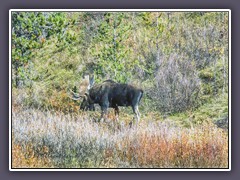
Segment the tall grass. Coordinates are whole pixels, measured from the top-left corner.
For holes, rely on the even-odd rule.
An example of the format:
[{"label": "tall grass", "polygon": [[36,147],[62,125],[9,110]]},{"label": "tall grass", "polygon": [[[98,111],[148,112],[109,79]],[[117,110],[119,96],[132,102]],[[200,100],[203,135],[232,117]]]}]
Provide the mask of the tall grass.
[{"label": "tall grass", "polygon": [[62,168],[228,168],[228,133],[210,123],[206,123],[192,128],[186,128],[174,126],[167,122],[162,122],[151,119],[151,116],[146,117],[147,121],[142,120],[137,127],[129,128],[128,124],[128,120],[120,117],[119,122],[112,120],[104,122],[95,122],[96,116],[88,113],[82,114],[66,114],[54,112],[42,112],[38,110],[28,109],[24,110],[14,108],[12,114],[12,168],[25,167],[33,168],[37,167]]}]

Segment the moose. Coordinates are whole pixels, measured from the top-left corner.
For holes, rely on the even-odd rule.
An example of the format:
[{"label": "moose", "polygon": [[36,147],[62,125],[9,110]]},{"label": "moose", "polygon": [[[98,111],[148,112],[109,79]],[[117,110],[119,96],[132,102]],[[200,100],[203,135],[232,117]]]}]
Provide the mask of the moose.
[{"label": "moose", "polygon": [[[85,78],[84,82],[85,81],[84,85],[86,90],[84,94],[79,94],[72,92],[73,95],[75,100],[83,99],[80,105],[80,109],[83,110],[95,110],[94,105],[95,104],[99,104],[101,108],[101,121],[107,113],[108,108],[114,108],[116,118],[117,117],[118,119],[119,114],[119,110],[118,106],[131,106],[136,118],[137,122],[141,121],[140,120],[140,115],[138,107],[140,101],[143,95],[143,90],[132,85],[120,83],[118,83],[112,80],[106,80],[99,84],[94,85],[94,78],[89,78],[89,82],[87,80],[89,76]],[[79,89],[83,89],[85,88],[81,88]],[[90,83],[85,83],[88,82]]]}]

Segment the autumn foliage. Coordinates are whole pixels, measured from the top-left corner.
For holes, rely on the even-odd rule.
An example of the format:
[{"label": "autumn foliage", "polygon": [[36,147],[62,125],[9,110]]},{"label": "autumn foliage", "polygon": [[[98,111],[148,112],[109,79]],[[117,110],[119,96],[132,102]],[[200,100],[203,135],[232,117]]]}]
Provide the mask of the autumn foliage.
[{"label": "autumn foliage", "polygon": [[88,115],[65,115],[61,113],[42,112],[34,110],[17,111],[12,113],[14,120],[13,125],[12,148],[12,167],[17,168],[21,167],[32,168],[52,167],[59,168],[124,168],[228,168],[228,132],[217,127],[210,122],[190,128],[179,127],[170,125],[168,120],[155,122],[147,120],[150,116],[145,119],[136,127],[130,128],[127,124],[128,119],[126,117],[117,122],[110,119],[106,122],[101,123],[95,122],[95,117]]}]

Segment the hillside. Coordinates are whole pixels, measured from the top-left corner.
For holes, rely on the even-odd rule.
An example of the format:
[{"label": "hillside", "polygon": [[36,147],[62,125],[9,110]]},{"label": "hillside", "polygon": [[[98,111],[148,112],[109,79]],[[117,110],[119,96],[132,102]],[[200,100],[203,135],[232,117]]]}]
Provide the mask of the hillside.
[{"label": "hillside", "polygon": [[[12,155],[14,167],[92,167],[124,167],[197,168],[228,168],[228,100],[229,43],[228,12],[12,12],[12,146],[14,150]],[[105,80],[110,79],[120,83],[132,84],[143,89],[144,93],[139,106],[141,117],[141,123],[131,131],[127,125],[134,117],[131,107],[120,107],[120,113],[118,123],[111,108],[107,119],[103,124],[96,122],[99,118],[101,111],[97,104],[95,112],[79,111],[80,101],[75,101],[68,97],[70,91],[78,92],[85,75],[94,76],[95,84],[99,84]],[[53,152],[58,152],[58,156]]]}]

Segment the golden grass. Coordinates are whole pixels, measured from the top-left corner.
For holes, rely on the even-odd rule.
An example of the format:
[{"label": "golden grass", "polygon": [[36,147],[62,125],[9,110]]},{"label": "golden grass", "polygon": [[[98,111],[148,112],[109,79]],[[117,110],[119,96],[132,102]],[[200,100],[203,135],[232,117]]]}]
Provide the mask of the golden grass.
[{"label": "golden grass", "polygon": [[126,155],[128,160],[132,162],[132,157],[136,158],[135,160],[140,167],[149,167],[150,164],[152,167],[171,168],[228,168],[228,137],[227,133],[222,130],[210,125],[206,126],[207,125],[199,127],[189,130],[183,129],[179,132],[170,136],[172,137],[167,137],[167,134],[156,135],[152,134],[144,133],[138,136],[137,143],[131,142],[129,146],[129,142],[124,142],[126,149]]},{"label": "golden grass", "polygon": [[27,147],[23,149],[20,144],[17,144],[13,143],[12,146],[12,168],[54,168],[54,166],[50,158],[48,156],[47,158],[48,152],[48,148],[44,146],[43,148],[42,146],[42,150],[44,153],[45,154],[41,157],[35,152],[31,144],[27,144],[26,146]]}]

